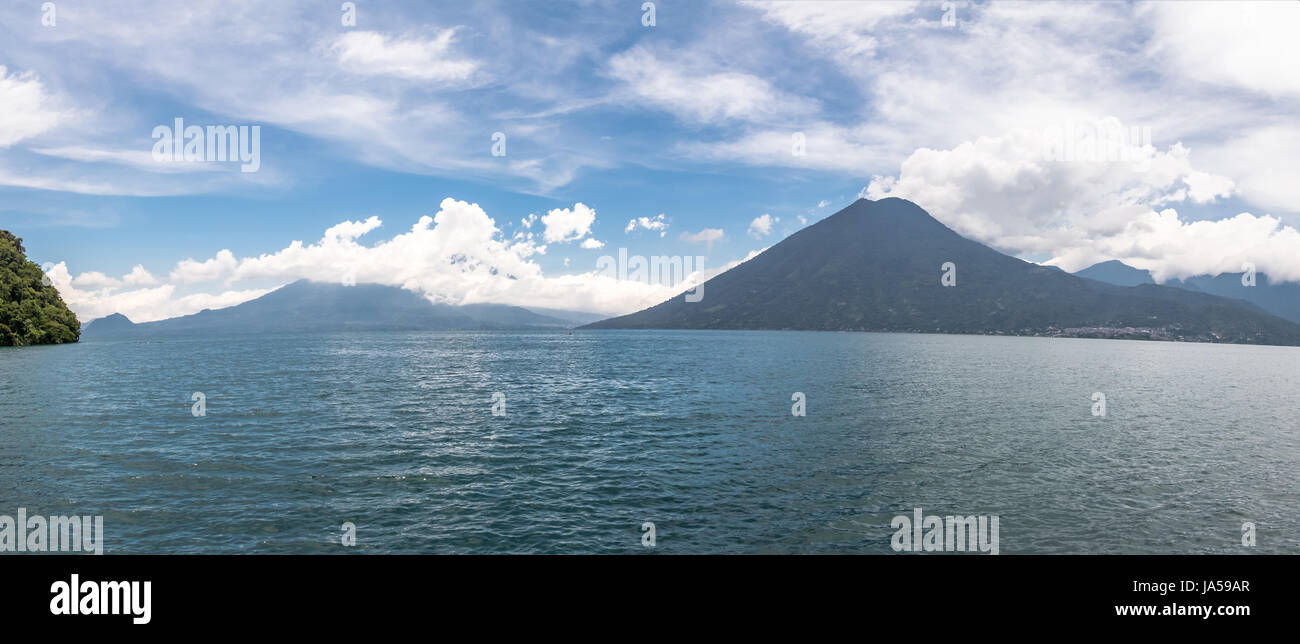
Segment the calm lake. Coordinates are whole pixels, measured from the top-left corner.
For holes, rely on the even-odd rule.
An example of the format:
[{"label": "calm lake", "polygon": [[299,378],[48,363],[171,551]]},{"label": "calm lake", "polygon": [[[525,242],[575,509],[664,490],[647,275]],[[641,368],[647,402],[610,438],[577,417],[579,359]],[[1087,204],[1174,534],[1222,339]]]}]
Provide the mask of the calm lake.
[{"label": "calm lake", "polygon": [[[997,515],[1002,553],[1300,553],[1300,348],[1071,339],[818,332],[579,331],[526,333],[482,332],[236,336],[157,341],[104,341],[62,346],[0,348],[0,514],[103,515],[106,553],[891,553],[892,518],[922,508],[927,515]],[[355,524],[356,548],[340,545],[344,522]],[[1256,525],[1257,546],[1241,545],[1245,522]],[[804,394],[806,416],[791,415],[795,391]],[[641,544],[645,522],[655,525],[655,547]],[[1094,393],[1105,394],[1105,416],[1095,415]],[[195,392],[202,394],[204,416],[196,416]]]}]

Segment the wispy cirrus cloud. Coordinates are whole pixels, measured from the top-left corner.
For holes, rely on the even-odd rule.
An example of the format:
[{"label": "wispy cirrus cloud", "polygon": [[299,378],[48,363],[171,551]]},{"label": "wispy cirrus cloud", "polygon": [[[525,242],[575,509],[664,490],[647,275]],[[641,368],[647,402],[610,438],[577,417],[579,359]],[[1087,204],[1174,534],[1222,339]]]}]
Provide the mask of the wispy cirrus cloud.
[{"label": "wispy cirrus cloud", "polygon": [[885,2],[851,3],[833,0],[742,0],[742,4],[761,11],[764,20],[784,27],[809,39],[815,46],[831,53],[833,57],[851,64],[863,56],[873,54],[878,45],[878,37],[873,33],[884,21],[913,15],[921,3],[916,1],[900,0]]},{"label": "wispy cirrus cloud", "polygon": [[706,228],[695,233],[685,232],[681,233],[679,237],[681,241],[694,244],[705,244],[711,252],[714,243],[725,239],[725,234],[722,229],[714,228]]},{"label": "wispy cirrus cloud", "polygon": [[657,54],[644,47],[637,46],[615,56],[609,63],[609,74],[622,82],[624,88],[637,103],[664,109],[684,119],[705,123],[737,120],[746,122],[767,121],[807,116],[818,111],[817,100],[782,91],[757,75],[735,71],[711,69],[688,57],[671,57]]},{"label": "wispy cirrus cloud", "polygon": [[[337,7],[306,1],[201,0],[171,5],[125,0],[62,6],[58,28],[40,28],[25,5],[0,6],[6,43],[0,65],[0,191],[27,199],[20,224],[42,213],[51,221],[100,223],[96,213],[111,210],[147,244],[166,248],[177,276],[157,265],[174,302],[200,288],[251,292],[315,270],[253,270],[323,254],[341,262],[359,238],[343,236],[277,251],[273,262],[232,253],[235,268],[205,244],[207,230],[178,213],[162,225],[134,214],[159,208],[160,196],[200,195],[183,205],[204,212],[236,212],[275,197],[284,215],[245,225],[252,238],[286,220],[283,239],[307,237],[340,221],[333,190],[355,180],[360,212],[408,212],[413,191],[469,195],[486,203],[522,203],[509,216],[567,210],[539,229],[529,217],[497,241],[534,244],[529,263],[559,269],[545,245],[595,246],[619,234],[669,253],[724,239],[721,230],[749,231],[756,212],[791,225],[816,211],[800,207],[870,182],[877,194],[911,195],[959,230],[1002,248],[1071,265],[1110,253],[1174,271],[1211,270],[1228,260],[1185,240],[1211,229],[1272,249],[1300,216],[1300,126],[1294,61],[1300,4],[954,2],[951,24],[940,2],[744,2],[663,6],[658,27],[643,27],[638,12],[616,3],[530,6],[402,2],[363,7],[357,27],[340,25]],[[1019,139],[1065,123],[1110,118],[1151,129],[1156,171],[1057,169],[1026,156]],[[199,124],[262,124],[266,148],[261,171],[247,176],[203,164],[155,164],[148,157],[150,128],[178,116]],[[478,290],[472,271],[424,287],[445,289],[449,297],[516,297],[514,290]],[[442,230],[470,244],[491,244],[471,218]],[[1242,223],[1241,212],[1277,219],[1276,227]],[[506,155],[491,154],[492,137],[499,132],[509,141]],[[589,222],[574,204],[591,204],[607,216]],[[182,234],[161,242],[147,233],[173,226]],[[121,290],[100,264],[104,277],[82,281]],[[631,214],[673,212],[671,236],[666,218]],[[216,282],[197,281],[206,271],[226,274]],[[136,257],[118,257],[109,266],[132,266]],[[54,207],[47,197],[79,196]]]},{"label": "wispy cirrus cloud", "polygon": [[376,31],[352,31],[338,36],[331,46],[342,68],[352,73],[366,75],[391,75],[404,78],[446,82],[467,81],[480,67],[476,61],[455,57],[452,47],[457,28],[449,28],[428,39],[410,38],[406,39],[392,38]]}]

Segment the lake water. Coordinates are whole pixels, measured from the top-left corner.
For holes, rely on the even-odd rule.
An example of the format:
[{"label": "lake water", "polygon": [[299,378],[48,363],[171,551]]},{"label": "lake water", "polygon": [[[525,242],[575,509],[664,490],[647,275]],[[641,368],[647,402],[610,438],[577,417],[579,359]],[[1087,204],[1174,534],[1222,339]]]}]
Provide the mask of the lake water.
[{"label": "lake water", "polygon": [[[106,551],[121,553],[889,553],[895,515],[998,515],[1001,553],[1300,553],[1300,350],[1292,348],[1071,339],[815,332],[581,331],[573,333],[371,333],[95,342],[75,345],[0,349],[0,513],[103,515]],[[343,522],[356,524],[356,548],[340,546]],[[1256,547],[1241,546],[1244,522],[1256,524]],[[793,392],[806,395],[806,417],[791,415]],[[655,523],[656,547],[642,546],[642,523]],[[1093,392],[1106,395],[1106,416],[1093,416]],[[195,391],[206,396],[206,416],[192,415]],[[493,416],[495,392],[505,395],[505,416]]]}]

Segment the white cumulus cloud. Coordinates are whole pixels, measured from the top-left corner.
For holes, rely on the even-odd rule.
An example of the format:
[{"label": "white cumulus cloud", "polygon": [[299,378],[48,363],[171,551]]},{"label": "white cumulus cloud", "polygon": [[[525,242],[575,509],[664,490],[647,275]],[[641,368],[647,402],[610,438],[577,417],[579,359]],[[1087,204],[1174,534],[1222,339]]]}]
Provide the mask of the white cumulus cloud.
[{"label": "white cumulus cloud", "polygon": [[[190,258],[177,263],[163,284],[139,264],[119,279],[92,271],[73,276],[62,261],[48,272],[67,303],[83,322],[119,311],[139,323],[237,304],[263,295],[276,287],[300,279],[339,283],[348,280],[401,287],[425,295],[429,300],[459,304],[487,302],[619,314],[628,313],[664,300],[680,291],[677,287],[615,278],[600,270],[600,261],[593,262],[586,272],[548,277],[534,259],[547,248],[530,238],[508,238],[480,206],[447,197],[433,216],[423,216],[404,233],[366,245],[359,238],[383,226],[378,216],[359,221],[345,221],[328,228],[314,244],[295,240],[277,252],[240,258],[227,248],[202,261]],[[572,237],[576,226],[559,222],[593,210],[579,203],[574,208],[552,210],[559,218],[546,225],[559,225]],[[721,238],[722,230],[707,229],[691,237],[708,243]],[[588,237],[582,247],[599,249],[604,243]],[[194,291],[217,284],[217,292]],[[715,271],[701,271],[695,278],[711,276]],[[576,228],[587,229],[589,222]]]},{"label": "white cumulus cloud", "polygon": [[748,234],[757,239],[767,236],[771,233],[773,224],[779,222],[779,219],[765,213],[753,219],[748,226]]},{"label": "white cumulus cloud", "polygon": [[652,218],[644,216],[630,219],[625,229],[625,233],[632,233],[638,228],[655,231],[660,231],[662,236],[668,225],[665,219],[665,214],[661,213]]},{"label": "white cumulus cloud", "polygon": [[958,233],[1016,255],[1049,255],[1048,262],[1070,272],[1107,259],[1119,259],[1139,268],[1151,270],[1157,280],[1240,270],[1243,262],[1250,262],[1279,280],[1300,280],[1300,236],[1274,216],[1245,213],[1214,221],[1192,221],[1181,218],[1172,205],[1209,203],[1233,193],[1234,185],[1230,179],[1193,167],[1191,151],[1177,142],[1162,151],[1150,146],[1134,147],[1129,161],[1059,160],[1048,153],[1044,133],[1019,130],[996,137],[982,137],[948,150],[920,149],[904,161],[897,176],[875,177],[863,194],[872,199],[894,196],[911,199]]},{"label": "white cumulus cloud", "polygon": [[0,148],[8,147],[19,141],[44,133],[59,124],[67,116],[63,111],[55,107],[53,98],[48,94],[39,78],[32,72],[10,74],[4,65],[0,65]]},{"label": "white cumulus cloud", "polygon": [[576,203],[573,208],[559,208],[550,210],[547,214],[541,217],[541,221],[545,228],[543,235],[544,240],[550,243],[560,243],[578,240],[589,234],[596,215],[595,211],[582,203]]}]

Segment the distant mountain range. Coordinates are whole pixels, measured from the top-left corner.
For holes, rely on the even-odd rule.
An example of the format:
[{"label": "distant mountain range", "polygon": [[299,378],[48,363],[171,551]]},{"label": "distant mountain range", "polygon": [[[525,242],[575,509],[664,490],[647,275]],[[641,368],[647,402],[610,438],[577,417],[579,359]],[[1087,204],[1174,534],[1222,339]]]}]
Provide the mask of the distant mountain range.
[{"label": "distant mountain range", "polygon": [[[1266,274],[1256,272],[1254,286],[1247,286],[1242,283],[1243,273],[1225,273],[1217,275],[1202,275],[1179,280],[1168,280],[1162,285],[1246,301],[1280,317],[1300,323],[1300,284],[1292,282],[1284,283],[1272,283]],[[1112,284],[1127,286],[1137,283],[1156,284],[1150,272],[1135,268],[1116,260],[1112,260],[1091,266],[1075,273],[1076,275]]]},{"label": "distant mountain range", "polygon": [[568,312],[552,311],[556,315],[544,315],[521,307],[495,304],[475,304],[458,306],[432,303],[418,294],[396,287],[373,284],[344,285],[300,280],[253,300],[228,308],[202,311],[193,315],[137,324],[119,313],[92,321],[83,327],[82,340],[161,337],[214,333],[255,333],[378,330],[438,330],[570,328],[589,320],[590,314],[574,314],[575,319],[562,319]]},{"label": "distant mountain range", "polygon": [[[1117,286],[1009,257],[955,233],[910,201],[888,198],[876,201],[861,199],[835,214],[786,238],[766,251],[703,284],[703,301],[687,302],[681,295],[639,312],[590,324],[587,329],[800,329],[811,330],[929,332],[1149,339],[1300,345],[1300,326],[1244,301],[1136,281],[1132,286]],[[940,283],[945,272],[956,280],[952,287]],[[1095,275],[1116,267],[1101,267]]]}]

